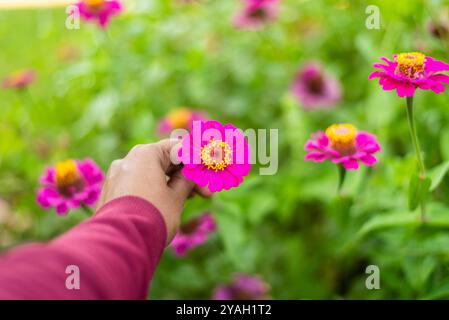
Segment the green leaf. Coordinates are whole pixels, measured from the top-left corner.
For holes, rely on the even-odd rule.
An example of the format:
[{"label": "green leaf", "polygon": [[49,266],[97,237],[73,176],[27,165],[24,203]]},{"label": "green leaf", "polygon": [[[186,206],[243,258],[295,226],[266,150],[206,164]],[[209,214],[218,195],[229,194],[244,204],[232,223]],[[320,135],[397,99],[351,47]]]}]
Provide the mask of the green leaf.
[{"label": "green leaf", "polygon": [[434,168],[430,171],[429,176],[430,177],[432,182],[430,187],[430,191],[434,191],[439,185],[442,181],[445,175],[449,169],[449,160],[445,162],[440,164]]},{"label": "green leaf", "polygon": [[449,127],[447,127],[443,129],[440,136],[440,148],[442,156],[444,160],[449,160]]},{"label": "green leaf", "polygon": [[424,178],[420,177],[416,174],[413,174],[410,181],[409,190],[409,200],[408,202],[410,211],[414,211],[418,206],[425,198],[428,194],[431,182],[430,178],[426,177]]},{"label": "green leaf", "polygon": [[419,291],[423,290],[428,280],[432,273],[435,269],[437,265],[437,261],[434,257],[428,256],[424,258],[420,257],[410,257],[406,258],[403,264],[404,271],[408,282],[414,289]]},{"label": "green leaf", "polygon": [[419,226],[421,223],[419,215],[417,213],[403,212],[395,212],[397,213],[386,214],[377,216],[373,218],[364,224],[357,234],[357,238],[363,237],[370,232],[389,228],[394,227],[412,227]]},{"label": "green leaf", "polygon": [[240,207],[232,203],[222,201],[218,196],[214,200],[217,205],[214,210],[219,232],[218,234],[222,241],[227,255],[234,266],[240,269],[244,269],[250,262],[248,256],[245,257],[245,251],[246,233],[243,216],[244,216]]},{"label": "green leaf", "polygon": [[[419,212],[402,212],[394,211],[389,213],[385,213],[374,217],[366,222],[358,232],[356,238],[358,239],[371,232],[396,227],[417,227],[422,225],[423,223]],[[425,224],[426,226],[436,228],[442,228],[446,229],[449,228],[449,208],[439,203],[429,203],[428,205]]]},{"label": "green leaf", "polygon": [[426,300],[431,300],[447,298],[449,297],[449,278],[444,279],[446,280],[441,281],[441,283],[423,298]]}]

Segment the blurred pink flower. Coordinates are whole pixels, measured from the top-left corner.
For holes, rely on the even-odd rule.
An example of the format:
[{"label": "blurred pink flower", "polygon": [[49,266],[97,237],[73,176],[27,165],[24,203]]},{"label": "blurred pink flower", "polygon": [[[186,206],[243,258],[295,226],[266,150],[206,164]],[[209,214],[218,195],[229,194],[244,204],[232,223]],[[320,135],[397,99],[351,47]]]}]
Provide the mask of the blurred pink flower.
[{"label": "blurred pink flower", "polygon": [[208,119],[204,113],[192,110],[188,108],[178,108],[168,113],[159,123],[157,129],[157,133],[160,137],[168,134],[175,129],[185,129],[190,131],[192,128],[193,121],[200,121]]},{"label": "blurred pink flower", "polygon": [[337,104],[341,98],[341,86],[338,80],[324,72],[322,65],[318,62],[312,61],[303,64],[299,70],[291,87],[291,90],[305,109],[313,109],[325,107],[331,107]]},{"label": "blurred pink flower", "polygon": [[117,15],[121,13],[123,9],[122,3],[118,0],[82,0],[76,5],[80,14],[81,18],[87,21],[97,21],[98,25],[103,29],[107,27],[111,17]]},{"label": "blurred pink flower", "polygon": [[373,154],[381,150],[380,146],[375,136],[369,133],[361,131],[359,133],[356,128],[350,124],[334,124],[327,129],[325,133],[321,131],[314,134],[310,140],[308,140],[304,148],[309,151],[305,157],[305,161],[321,162],[329,159],[334,163],[341,163],[345,169],[352,169],[357,170],[359,167],[359,161],[368,166],[372,166],[377,162],[377,158]]},{"label": "blurred pink flower", "polygon": [[217,192],[239,186],[243,181],[243,177],[247,175],[251,169],[250,158],[250,152],[248,144],[243,132],[231,124],[222,125],[219,121],[194,121],[192,132],[182,138],[182,146],[179,152],[179,157],[183,164],[182,172],[185,178],[194,182],[202,187],[208,186],[210,192]]},{"label": "blurred pink flower", "polygon": [[216,229],[215,219],[211,214],[207,212],[199,216],[187,221],[186,223],[182,224],[178,232],[172,242],[171,246],[175,254],[179,256],[183,256],[190,250],[203,244],[207,241],[209,234],[213,233]]},{"label": "blurred pink flower", "polygon": [[240,13],[234,18],[234,23],[237,28],[259,29],[267,23],[272,21],[276,18],[277,14],[278,0],[243,0],[244,7]]},{"label": "blurred pink flower", "polygon": [[215,289],[213,297],[214,300],[263,300],[270,299],[269,292],[270,289],[268,285],[258,277],[244,274],[236,274],[232,283],[228,285],[220,285]]},{"label": "blurred pink flower", "polygon": [[437,72],[449,70],[449,65],[419,52],[411,52],[394,55],[394,60],[392,61],[384,57],[380,58],[387,64],[376,63],[372,65],[380,70],[372,72],[367,79],[379,78],[379,83],[384,90],[396,90],[398,97],[412,97],[416,89],[431,90],[437,93],[445,92],[445,84],[449,83],[449,76]]},{"label": "blurred pink flower", "polygon": [[89,206],[93,206],[99,198],[104,177],[102,170],[98,167],[94,161],[90,159],[84,160],[68,160],[57,163],[55,167],[50,167],[46,169],[44,174],[40,178],[41,187],[38,191],[37,198],[37,202],[45,209],[55,206],[57,214],[62,215],[66,214],[71,208],[78,208],[82,205]]},{"label": "blurred pink flower", "polygon": [[33,82],[35,78],[35,73],[33,70],[27,69],[29,70],[20,70],[13,73],[6,77],[3,81],[3,88],[7,89],[12,88],[20,89],[24,88]]}]

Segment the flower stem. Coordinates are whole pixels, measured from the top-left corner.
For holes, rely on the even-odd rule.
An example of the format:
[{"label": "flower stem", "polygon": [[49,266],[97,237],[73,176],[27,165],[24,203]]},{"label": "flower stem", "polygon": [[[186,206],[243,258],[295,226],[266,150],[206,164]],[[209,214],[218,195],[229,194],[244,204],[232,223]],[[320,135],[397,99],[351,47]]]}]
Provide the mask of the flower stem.
[{"label": "flower stem", "polygon": [[[419,169],[419,179],[424,180],[426,176],[426,172],[424,162],[422,156],[421,149],[419,144],[414,117],[413,101],[413,97],[406,97],[407,109],[407,115],[409,127],[410,132],[415,151]],[[420,203],[421,209],[421,219],[423,223],[425,219],[425,200],[422,200],[421,205]]]},{"label": "flower stem", "polygon": [[90,216],[94,215],[93,214],[93,211],[86,205],[87,204],[81,203],[81,207],[86,214]]},{"label": "flower stem", "polygon": [[340,164],[338,165],[339,179],[337,193],[340,194],[341,194],[341,190],[343,186],[346,175],[346,169],[342,166],[344,165]]}]

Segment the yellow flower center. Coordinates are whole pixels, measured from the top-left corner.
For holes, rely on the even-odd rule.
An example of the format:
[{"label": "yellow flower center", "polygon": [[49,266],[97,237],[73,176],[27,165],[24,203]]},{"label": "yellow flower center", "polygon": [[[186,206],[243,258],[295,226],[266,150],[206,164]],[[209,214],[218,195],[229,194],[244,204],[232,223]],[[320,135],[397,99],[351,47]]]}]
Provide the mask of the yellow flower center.
[{"label": "yellow flower center", "polygon": [[56,184],[59,191],[63,193],[70,192],[69,188],[74,187],[78,189],[82,187],[83,182],[80,176],[80,174],[75,161],[71,160],[67,160],[62,162],[58,162],[56,165]]},{"label": "yellow flower center", "polygon": [[397,73],[399,73],[411,79],[416,79],[424,73],[425,61],[426,56],[422,53],[418,52],[413,52],[409,53],[404,53],[398,54],[395,58],[395,60],[398,64],[395,71]]},{"label": "yellow flower center", "polygon": [[357,134],[357,128],[351,124],[334,124],[326,129],[326,136],[329,138],[332,148],[340,152],[341,154],[346,155],[351,154],[355,152],[355,138]]},{"label": "yellow flower center", "polygon": [[189,124],[191,117],[192,114],[190,110],[186,108],[181,108],[170,112],[167,116],[167,120],[172,127],[175,128],[187,128]]},{"label": "yellow flower center", "polygon": [[102,6],[104,4],[105,0],[83,0],[86,5],[91,8],[98,8]]},{"label": "yellow flower center", "polygon": [[202,148],[201,153],[201,160],[204,165],[209,169],[216,171],[221,171],[223,170],[232,163],[232,151],[229,145],[225,142],[221,140],[216,140],[212,139],[209,143]]}]

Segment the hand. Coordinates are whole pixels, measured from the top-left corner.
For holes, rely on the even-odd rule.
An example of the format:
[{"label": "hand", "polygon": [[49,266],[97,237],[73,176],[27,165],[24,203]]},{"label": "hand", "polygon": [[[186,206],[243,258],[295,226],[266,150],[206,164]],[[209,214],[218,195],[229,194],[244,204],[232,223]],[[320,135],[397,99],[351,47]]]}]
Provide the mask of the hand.
[{"label": "hand", "polygon": [[179,226],[180,220],[180,216],[183,210],[185,200],[195,193],[208,197],[212,194],[205,188],[200,189],[195,187],[194,183],[187,180],[183,177],[180,170],[180,166],[175,166],[170,159],[170,154],[173,148],[177,147],[180,141],[175,139],[166,139],[153,144],[141,145],[135,146],[127,155],[124,159],[116,160],[112,162],[108,172],[99,203],[99,208],[107,202],[119,197],[128,195],[141,197],[152,203],[161,213],[165,222],[167,230],[167,244],[171,242]]}]

